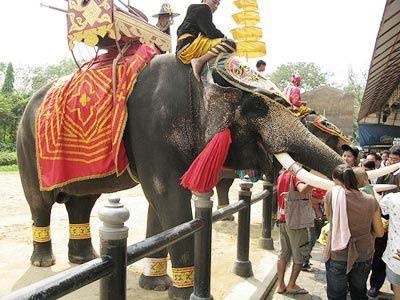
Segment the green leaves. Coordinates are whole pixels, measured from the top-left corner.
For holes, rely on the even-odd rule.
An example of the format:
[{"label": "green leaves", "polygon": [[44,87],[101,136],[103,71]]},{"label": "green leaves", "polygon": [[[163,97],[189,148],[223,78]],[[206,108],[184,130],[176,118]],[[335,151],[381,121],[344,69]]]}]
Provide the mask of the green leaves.
[{"label": "green leaves", "polygon": [[37,66],[32,68],[28,68],[27,76],[25,76],[24,80],[30,87],[29,92],[35,92],[48,83],[63,76],[71,74],[75,72],[77,68],[75,62],[71,59],[63,59],[59,64],[44,66]]},{"label": "green leaves", "polygon": [[8,150],[15,150],[15,146],[16,134],[19,121],[28,102],[30,98],[29,94],[18,92],[14,92],[10,93],[8,92],[6,93],[0,93],[0,144],[8,145]]},{"label": "green leaves", "polygon": [[43,86],[52,81],[61,77],[75,72],[77,68],[75,62],[71,59],[64,59],[57,64],[51,65],[17,67],[15,70],[12,63],[8,63],[0,62],[0,84],[1,88],[0,93],[0,152],[6,149],[9,151],[15,151],[15,146],[17,127],[27,104],[33,93],[37,91]]},{"label": "green leaves", "polygon": [[7,68],[5,73],[5,77],[4,82],[2,86],[1,92],[4,93],[12,93],[14,90],[14,70],[12,64],[13,63],[8,63]]},{"label": "green leaves", "polygon": [[325,72],[318,66],[314,63],[298,62],[296,63],[289,63],[280,65],[270,76],[272,82],[274,82],[282,91],[290,82],[291,78],[293,74],[298,74],[302,77],[301,86],[306,92],[311,90],[328,84],[328,77],[332,75],[326,72]]},{"label": "green leaves", "polygon": [[353,126],[353,140],[357,142],[359,141],[358,122],[358,117],[361,104],[366,84],[366,74],[361,74],[361,76],[357,76],[357,75],[351,67],[348,72],[348,84],[344,87],[344,91],[353,95],[354,97],[354,103]]}]

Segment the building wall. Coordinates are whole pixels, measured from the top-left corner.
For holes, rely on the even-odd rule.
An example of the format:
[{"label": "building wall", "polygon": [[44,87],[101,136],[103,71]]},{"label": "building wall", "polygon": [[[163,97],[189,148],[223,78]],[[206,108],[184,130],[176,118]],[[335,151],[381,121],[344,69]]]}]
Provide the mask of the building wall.
[{"label": "building wall", "polygon": [[353,133],[353,125],[354,103],[354,96],[343,91],[332,87],[326,86],[301,94],[302,100],[307,102],[307,106],[313,109],[318,113],[322,115],[325,113],[327,119],[341,129],[343,133],[350,137]]}]

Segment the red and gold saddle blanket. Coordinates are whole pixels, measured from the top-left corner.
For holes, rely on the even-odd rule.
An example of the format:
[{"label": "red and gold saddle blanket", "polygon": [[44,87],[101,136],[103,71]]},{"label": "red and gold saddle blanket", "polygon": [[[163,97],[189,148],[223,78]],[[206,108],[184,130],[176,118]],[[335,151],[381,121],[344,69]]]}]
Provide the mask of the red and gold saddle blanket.
[{"label": "red and gold saddle blanket", "polygon": [[135,53],[121,59],[117,66],[115,92],[115,99],[113,95],[112,64],[97,63],[88,68],[83,68],[68,78],[61,79],[51,87],[36,114],[36,145],[40,190],[48,191],[75,181],[104,177],[115,173],[119,175],[127,169],[128,160],[122,139],[127,118],[126,102],[140,73],[157,52],[154,47],[147,45],[134,45],[127,53]]}]

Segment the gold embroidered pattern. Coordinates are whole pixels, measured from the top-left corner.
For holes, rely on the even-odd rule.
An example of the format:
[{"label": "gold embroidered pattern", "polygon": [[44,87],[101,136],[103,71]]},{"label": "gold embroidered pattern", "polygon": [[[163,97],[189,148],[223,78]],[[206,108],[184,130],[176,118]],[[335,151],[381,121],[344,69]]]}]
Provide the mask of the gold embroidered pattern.
[{"label": "gold embroidered pattern", "polygon": [[104,177],[115,173],[118,177],[125,171],[129,163],[122,139],[127,118],[127,112],[126,101],[132,90],[139,74],[157,52],[156,48],[145,45],[134,45],[130,50],[135,53],[124,58],[123,63],[119,64],[116,71],[117,79],[116,93],[119,99],[113,99],[113,67],[109,65],[99,68],[77,70],[72,77],[59,81],[50,88],[36,113],[35,127],[36,133],[36,151],[40,190],[51,190],[69,183],[83,180]]},{"label": "gold embroidered pattern", "polygon": [[167,259],[166,257],[164,258],[145,258],[144,263],[144,267],[143,274],[146,276],[163,276],[167,274]]},{"label": "gold embroidered pattern", "polygon": [[33,236],[33,241],[42,243],[47,242],[51,240],[50,233],[50,226],[44,227],[40,227],[32,226]]},{"label": "gold embroidered pattern", "polygon": [[180,288],[190,287],[194,285],[194,266],[190,267],[182,268],[172,268],[173,286]]},{"label": "gold embroidered pattern", "polygon": [[87,239],[91,238],[90,228],[90,224],[88,223],[84,224],[71,224],[69,225],[70,239],[78,240],[83,239]]}]

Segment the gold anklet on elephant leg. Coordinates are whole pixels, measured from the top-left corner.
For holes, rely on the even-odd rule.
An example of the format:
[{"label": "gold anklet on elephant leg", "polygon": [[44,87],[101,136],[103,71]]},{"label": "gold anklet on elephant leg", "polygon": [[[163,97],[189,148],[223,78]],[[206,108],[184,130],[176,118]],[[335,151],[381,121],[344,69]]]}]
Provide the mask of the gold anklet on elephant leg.
[{"label": "gold anklet on elephant leg", "polygon": [[143,275],[152,277],[155,276],[162,276],[167,275],[167,257],[163,258],[145,258],[144,260],[143,271]]},{"label": "gold anklet on elephant leg", "polygon": [[172,268],[173,282],[173,286],[180,288],[192,287],[194,284],[194,266],[190,267],[182,268]]},{"label": "gold anklet on elephant leg", "polygon": [[32,227],[33,237],[33,241],[35,242],[42,243],[47,242],[51,240],[50,233],[50,226],[42,227],[38,227],[33,225]]},{"label": "gold anklet on elephant leg", "polygon": [[70,224],[69,227],[69,238],[73,240],[91,239],[90,224],[88,223],[84,223],[86,224]]}]

